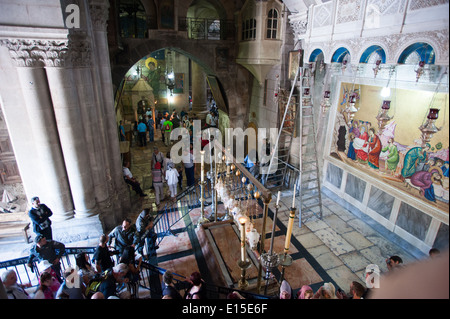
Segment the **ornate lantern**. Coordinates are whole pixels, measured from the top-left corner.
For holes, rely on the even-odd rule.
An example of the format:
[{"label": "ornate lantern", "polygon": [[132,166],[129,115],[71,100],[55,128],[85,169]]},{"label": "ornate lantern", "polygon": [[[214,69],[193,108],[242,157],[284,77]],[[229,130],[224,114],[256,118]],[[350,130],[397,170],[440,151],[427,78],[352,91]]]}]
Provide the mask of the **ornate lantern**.
[{"label": "ornate lantern", "polygon": [[439,109],[435,108],[430,108],[427,117],[426,121],[419,127],[419,129],[422,133],[421,140],[422,138],[422,144],[424,144],[429,143],[434,134],[441,130],[435,126],[435,123],[438,118]]},{"label": "ornate lantern", "polygon": [[388,115],[389,108],[390,110],[390,105],[391,101],[387,100],[384,100],[379,113],[376,118],[378,122],[378,127],[380,132],[383,130],[387,123],[389,121],[393,118]]}]

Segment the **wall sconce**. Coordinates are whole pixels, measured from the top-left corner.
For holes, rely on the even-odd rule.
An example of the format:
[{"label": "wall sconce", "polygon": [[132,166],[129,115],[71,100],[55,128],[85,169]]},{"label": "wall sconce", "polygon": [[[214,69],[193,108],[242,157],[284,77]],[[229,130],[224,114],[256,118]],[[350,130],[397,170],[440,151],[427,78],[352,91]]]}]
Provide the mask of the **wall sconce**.
[{"label": "wall sconce", "polygon": [[390,105],[391,101],[387,100],[384,100],[379,113],[376,118],[378,122],[378,127],[380,132],[384,129],[388,121],[389,121],[394,117],[390,117],[388,114],[389,108],[390,110]]},{"label": "wall sconce", "polygon": [[322,114],[323,114],[327,113],[331,106],[330,99],[330,91],[325,91],[324,94],[321,104]]},{"label": "wall sconce", "polygon": [[435,123],[438,118],[439,109],[435,108],[430,108],[427,117],[426,121],[419,127],[419,129],[422,133],[421,140],[422,138],[422,144],[424,145],[427,143],[429,143],[434,134],[441,130],[441,128],[436,128]]},{"label": "wall sconce", "polygon": [[416,71],[415,69],[416,75],[416,82],[418,82],[419,78],[423,75],[424,71],[425,62],[424,61],[420,61],[419,63],[419,67]]},{"label": "wall sconce", "polygon": [[375,68],[373,68],[374,73],[374,77],[375,79],[379,70],[380,70],[381,60],[377,60],[375,64],[376,64]]}]

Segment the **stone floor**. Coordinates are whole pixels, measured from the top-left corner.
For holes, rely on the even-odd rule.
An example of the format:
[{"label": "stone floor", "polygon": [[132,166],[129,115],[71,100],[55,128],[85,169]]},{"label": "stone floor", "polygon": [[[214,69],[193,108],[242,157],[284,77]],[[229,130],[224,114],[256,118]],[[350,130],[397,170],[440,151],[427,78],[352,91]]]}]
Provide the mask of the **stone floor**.
[{"label": "stone floor", "polygon": [[[298,216],[296,216],[290,253],[294,258],[293,265],[285,269],[285,277],[288,281],[293,283],[293,288],[298,289],[303,284],[315,284],[320,285],[326,281],[332,281],[343,290],[348,293],[350,283],[355,280],[365,284],[364,273],[367,264],[377,264],[382,272],[387,271],[385,263],[386,257],[399,254],[406,264],[427,257],[421,252],[394,235],[359,211],[355,208],[348,205],[328,190],[323,189],[323,218],[319,219],[314,216],[300,225]],[[166,237],[157,252],[159,267],[170,269],[187,277],[193,269],[201,269],[202,265],[194,264],[196,244],[192,242],[192,234],[181,233],[176,236]],[[148,196],[142,200],[142,207],[152,207],[153,211],[157,210],[154,200],[154,193],[150,190],[151,184],[150,159],[154,144],[164,152],[168,149],[162,144],[160,136],[157,131],[155,143],[150,143],[145,147],[140,147],[133,144],[131,148],[131,170],[133,174],[141,183],[143,190]],[[289,215],[289,209],[292,199],[291,195],[287,192],[281,196],[277,227],[277,235],[274,249],[277,253],[282,251]],[[0,233],[0,260],[5,260],[27,255],[30,244],[26,244],[18,239],[8,239]],[[67,244],[73,247],[85,247],[97,245],[97,240],[92,240]],[[271,222],[275,209],[275,201],[269,203],[269,216]],[[140,211],[130,212],[130,218],[135,220]],[[0,226],[5,223],[1,220],[5,214],[0,214]],[[270,228],[268,228],[269,236],[266,240],[266,248],[270,238]]]}]

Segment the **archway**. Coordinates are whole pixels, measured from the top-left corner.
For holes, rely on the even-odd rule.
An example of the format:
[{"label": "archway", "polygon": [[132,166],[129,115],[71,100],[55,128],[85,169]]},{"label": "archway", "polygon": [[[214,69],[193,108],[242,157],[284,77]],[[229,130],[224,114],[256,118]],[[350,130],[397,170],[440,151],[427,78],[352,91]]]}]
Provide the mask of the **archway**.
[{"label": "archway", "polygon": [[[132,129],[133,122],[145,117],[146,110],[141,110],[137,115],[138,102],[145,101],[148,109],[154,108],[157,114],[171,113],[174,109],[179,113],[188,113],[195,118],[204,119],[209,109],[214,108],[220,111],[219,128],[224,137],[226,125],[230,124],[227,97],[220,81],[206,62],[179,48],[165,47],[154,51],[137,60],[125,73],[116,93],[116,113],[117,121],[123,120],[128,131]],[[138,81],[144,81],[151,89],[151,96],[144,92],[136,98],[136,93],[132,90]],[[204,100],[204,109],[200,110],[194,106],[195,98]],[[158,116],[152,115],[158,125]],[[154,100],[151,106],[147,103]],[[200,90],[199,94],[195,93]]]},{"label": "archway", "polygon": [[403,50],[398,60],[398,64],[416,64],[421,61],[425,62],[425,64],[435,64],[435,53],[434,49],[430,44],[423,42],[418,42],[408,46],[407,48]]},{"label": "archway", "polygon": [[331,62],[337,62],[341,63],[346,60],[344,59],[346,56],[350,56],[349,50],[344,47],[339,47],[334,53],[332,57]]},{"label": "archway", "polygon": [[377,60],[381,60],[381,63],[386,63],[386,54],[383,48],[378,45],[373,45],[369,47],[363,52],[363,53],[360,58],[359,63],[365,63],[369,64],[374,62]]}]

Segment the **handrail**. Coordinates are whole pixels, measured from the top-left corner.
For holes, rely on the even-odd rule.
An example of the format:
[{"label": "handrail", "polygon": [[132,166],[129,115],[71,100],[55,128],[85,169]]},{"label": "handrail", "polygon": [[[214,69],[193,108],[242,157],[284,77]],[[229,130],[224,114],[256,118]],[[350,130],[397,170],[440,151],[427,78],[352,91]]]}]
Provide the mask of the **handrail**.
[{"label": "handrail", "polygon": [[217,141],[215,141],[214,144],[214,148],[218,147],[217,148],[219,151],[224,153],[227,159],[227,161],[229,161],[235,165],[236,167],[259,191],[264,201],[270,201],[272,197],[272,193],[260,183],[258,179],[253,176],[241,163],[237,162],[233,155],[226,149]]},{"label": "handrail", "polygon": [[[28,257],[21,257],[12,260],[0,262],[0,274],[4,268],[5,269],[13,268],[17,274],[18,282],[23,285],[30,284],[31,288],[38,286],[40,274],[37,267],[37,262],[32,263],[34,277],[27,272],[27,265]],[[150,280],[144,280],[150,278],[150,272],[162,275],[166,272],[166,269],[151,264],[143,260],[141,264],[141,279],[139,283],[140,287],[148,290],[154,293],[153,298],[160,297],[159,293],[160,285],[156,287],[152,287]],[[205,287],[207,291],[208,297],[217,299],[217,296],[222,296],[225,298],[227,294],[233,291],[237,291],[244,297],[248,299],[269,299],[269,296],[260,295],[238,290],[233,288],[219,286],[208,283],[205,283]],[[63,272],[69,265],[75,264],[74,259],[74,255],[83,252],[87,253],[91,260],[91,254],[95,253],[96,247],[66,247],[66,250],[61,261],[61,268]],[[173,279],[179,289],[187,289],[189,284],[186,277],[176,273],[172,273],[174,277]],[[17,266],[21,265],[24,267],[24,271],[18,271]],[[25,281],[23,277],[23,272],[26,272],[28,281]],[[147,271],[146,276],[142,276],[144,271]]]}]

